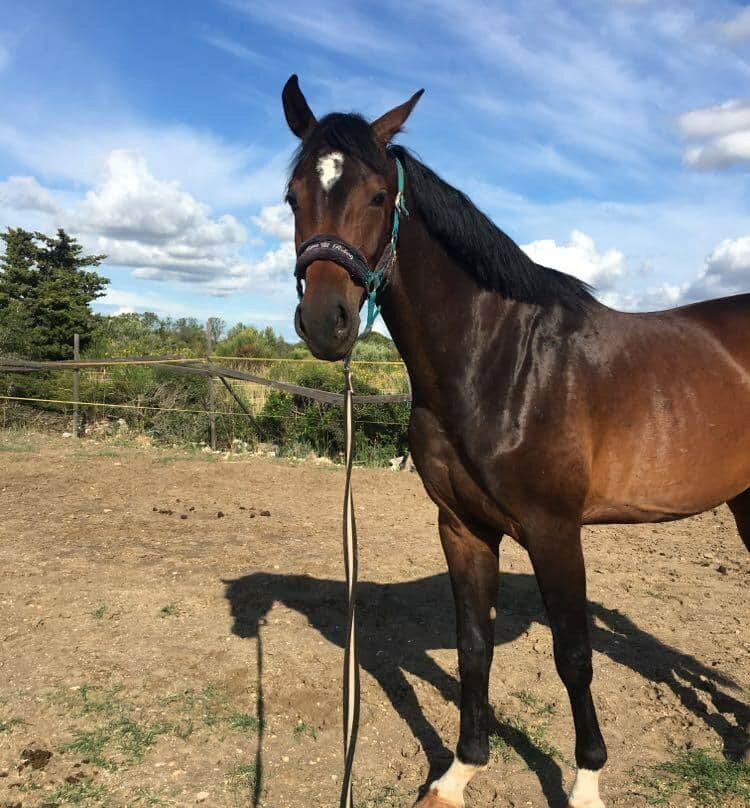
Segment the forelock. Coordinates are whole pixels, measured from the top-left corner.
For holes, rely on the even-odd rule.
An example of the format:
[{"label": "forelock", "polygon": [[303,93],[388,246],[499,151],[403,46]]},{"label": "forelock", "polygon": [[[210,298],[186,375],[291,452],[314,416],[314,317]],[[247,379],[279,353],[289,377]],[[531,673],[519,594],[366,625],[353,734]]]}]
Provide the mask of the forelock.
[{"label": "forelock", "polygon": [[378,173],[385,173],[387,165],[385,152],[375,142],[370,125],[361,115],[353,114],[331,113],[321,119],[301,143],[293,156],[291,163],[291,176],[311,157],[318,156],[325,150],[342,152],[345,156],[357,159]]}]

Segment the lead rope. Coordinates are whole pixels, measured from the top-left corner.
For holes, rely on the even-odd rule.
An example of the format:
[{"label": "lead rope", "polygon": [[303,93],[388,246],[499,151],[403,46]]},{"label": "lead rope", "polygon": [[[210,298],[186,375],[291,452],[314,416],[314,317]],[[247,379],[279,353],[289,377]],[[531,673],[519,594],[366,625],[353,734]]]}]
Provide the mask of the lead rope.
[{"label": "lead rope", "polygon": [[344,401],[345,441],[345,463],[346,467],[343,524],[343,539],[345,570],[348,595],[347,637],[344,659],[343,684],[344,747],[345,761],[340,804],[340,808],[353,808],[352,772],[360,718],[360,676],[357,645],[356,622],[356,600],[358,561],[356,530],[351,481],[354,443],[353,428],[353,393],[349,355],[343,364],[345,382]]},{"label": "lead rope", "polygon": [[[353,395],[349,354],[343,361],[344,380],[345,462],[346,470],[343,521],[343,543],[348,602],[347,628],[343,676],[343,728],[345,761],[340,804],[340,808],[353,808],[352,774],[360,717],[360,673],[358,657],[356,623],[356,606],[358,559],[356,529],[351,480],[354,450]],[[358,339],[363,339],[369,334],[380,311],[376,301],[377,292],[381,289],[397,259],[397,251],[400,217],[409,215],[404,200],[405,173],[401,161],[394,156],[397,175],[397,192],[394,207],[391,237],[375,269],[367,275],[367,320],[365,329]]]}]

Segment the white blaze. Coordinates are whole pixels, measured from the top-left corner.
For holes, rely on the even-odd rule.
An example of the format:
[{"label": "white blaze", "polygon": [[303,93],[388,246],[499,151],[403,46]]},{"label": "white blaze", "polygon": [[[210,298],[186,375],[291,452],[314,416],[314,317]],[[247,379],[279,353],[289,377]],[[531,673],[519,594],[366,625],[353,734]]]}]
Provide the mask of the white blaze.
[{"label": "white blaze", "polygon": [[604,805],[599,796],[599,788],[598,783],[601,770],[596,770],[578,769],[575,782],[571,791],[569,798],[569,805],[573,808],[604,808]]},{"label": "white blaze", "polygon": [[316,168],[324,191],[327,193],[340,178],[343,171],[344,157],[341,152],[332,152],[321,156],[318,160]]}]

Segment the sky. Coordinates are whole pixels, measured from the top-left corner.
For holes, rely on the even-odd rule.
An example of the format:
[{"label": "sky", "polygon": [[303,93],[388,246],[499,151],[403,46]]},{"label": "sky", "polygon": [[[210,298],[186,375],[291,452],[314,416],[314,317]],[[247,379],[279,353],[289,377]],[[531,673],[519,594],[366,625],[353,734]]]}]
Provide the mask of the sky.
[{"label": "sky", "polygon": [[269,325],[291,338],[294,305],[292,222],[282,200],[290,157],[297,143],[284,121],[279,93],[290,74],[296,72],[314,114],[357,111],[373,120],[423,86],[426,91],[398,139],[433,169],[462,190],[536,260],[592,282],[603,302],[627,310],[651,310],[750,289],[750,6],[726,0],[621,0],[482,2],[475,0],[386,0],[338,3],[327,0],[133,0],[123,3],[82,0],[0,0],[0,225],[52,232],[63,226],[93,252],[108,255],[101,271],[112,281],[96,309],[107,314],[149,310],[163,316],[221,317],[229,324]]}]

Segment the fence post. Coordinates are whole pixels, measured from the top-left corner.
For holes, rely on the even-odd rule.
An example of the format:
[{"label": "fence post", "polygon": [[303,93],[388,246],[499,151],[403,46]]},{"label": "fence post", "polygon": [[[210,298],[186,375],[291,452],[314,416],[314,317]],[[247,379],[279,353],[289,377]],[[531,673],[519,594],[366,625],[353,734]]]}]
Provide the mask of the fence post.
[{"label": "fence post", "polygon": [[[210,428],[210,445],[212,450],[216,450],[216,433],[215,410],[215,406],[213,377],[209,377],[208,382],[209,386],[208,393],[209,424]],[[206,360],[210,365],[212,350],[212,338],[210,328],[210,318],[206,323],[205,332],[206,330]]]},{"label": "fence post", "polygon": [[[73,427],[74,435],[77,439],[81,437],[81,431],[79,407],[80,391],[80,371],[76,368],[73,372],[73,399],[74,403],[73,410]],[[75,332],[73,340],[73,356],[74,360],[80,360],[80,343],[79,334]]]}]

